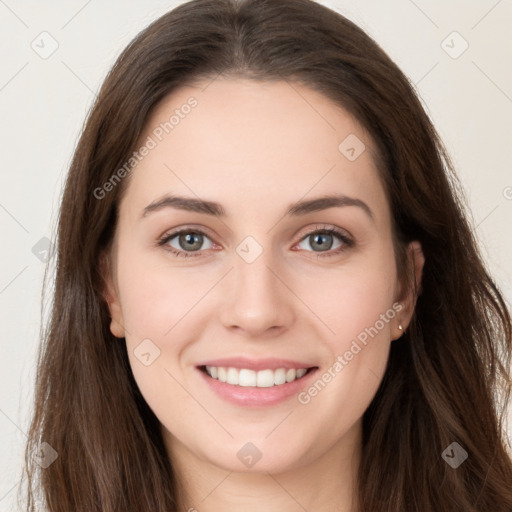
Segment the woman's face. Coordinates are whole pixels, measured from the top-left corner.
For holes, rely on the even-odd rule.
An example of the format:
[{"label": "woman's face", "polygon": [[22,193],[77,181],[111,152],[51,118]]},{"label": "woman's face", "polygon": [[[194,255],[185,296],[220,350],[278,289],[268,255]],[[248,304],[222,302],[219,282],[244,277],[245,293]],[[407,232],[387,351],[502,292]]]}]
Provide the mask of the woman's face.
[{"label": "woman's face", "polygon": [[[280,472],[305,465],[338,450],[347,453],[358,444],[362,416],[375,394],[385,371],[391,341],[400,336],[399,323],[406,327],[411,313],[406,301],[398,305],[400,291],[392,242],[390,209],[371,154],[374,142],[352,117],[323,96],[303,86],[284,82],[219,79],[172,92],[152,113],[141,140],[140,149],[121,207],[113,248],[108,298],[112,319],[111,330],[117,337],[125,337],[133,374],[143,396],[159,420],[170,455],[182,452],[231,471]],[[337,195],[337,202],[315,203],[318,198]],[[212,378],[203,371],[205,365],[214,366]],[[310,370],[298,380],[296,369]],[[171,203],[170,196],[184,198]]]}]

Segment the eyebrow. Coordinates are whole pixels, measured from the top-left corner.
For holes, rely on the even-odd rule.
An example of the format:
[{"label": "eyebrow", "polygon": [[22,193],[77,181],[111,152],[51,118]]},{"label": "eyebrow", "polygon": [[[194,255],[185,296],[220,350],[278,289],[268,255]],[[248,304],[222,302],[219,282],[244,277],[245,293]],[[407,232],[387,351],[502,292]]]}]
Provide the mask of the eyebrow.
[{"label": "eyebrow", "polygon": [[[221,204],[213,201],[173,195],[168,195],[151,203],[143,209],[142,217],[146,217],[151,213],[167,208],[171,208],[209,215],[221,218],[226,218],[226,212]],[[299,201],[290,205],[287,210],[285,216],[300,216],[319,211],[335,207],[340,207],[353,206],[361,208],[370,218],[374,222],[375,218],[373,213],[369,206],[362,200],[344,195],[338,194],[333,195],[327,195],[312,199]]]}]

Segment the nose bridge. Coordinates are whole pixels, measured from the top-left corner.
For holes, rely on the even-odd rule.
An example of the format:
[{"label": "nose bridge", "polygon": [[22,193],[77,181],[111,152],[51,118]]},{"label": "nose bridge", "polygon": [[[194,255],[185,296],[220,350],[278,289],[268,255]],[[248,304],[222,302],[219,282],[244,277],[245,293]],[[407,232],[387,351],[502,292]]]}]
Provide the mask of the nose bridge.
[{"label": "nose bridge", "polygon": [[247,237],[237,246],[234,261],[234,267],[228,278],[229,284],[225,288],[228,295],[222,315],[222,321],[226,327],[236,326],[253,334],[264,331],[273,327],[281,327],[287,325],[293,318],[291,298],[292,294],[283,283],[284,278],[279,276],[272,248],[263,246],[252,237]]}]

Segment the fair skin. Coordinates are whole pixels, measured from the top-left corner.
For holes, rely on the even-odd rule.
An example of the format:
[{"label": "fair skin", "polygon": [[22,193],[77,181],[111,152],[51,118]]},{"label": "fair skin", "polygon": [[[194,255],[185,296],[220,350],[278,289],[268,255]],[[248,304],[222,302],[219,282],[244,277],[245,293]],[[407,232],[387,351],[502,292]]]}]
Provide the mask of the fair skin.
[{"label": "fair skin", "polygon": [[[123,198],[108,269],[106,298],[112,315],[111,331],[117,338],[125,337],[132,371],[142,394],[161,423],[166,448],[180,484],[180,510],[215,511],[272,511],[289,512],[303,510],[350,512],[359,511],[355,493],[361,452],[362,416],[375,395],[384,374],[391,342],[401,336],[411,320],[416,296],[399,284],[392,241],[390,208],[371,154],[373,141],[352,116],[320,94],[298,84],[220,78],[175,90],[156,107],[147,123],[142,142],[192,95],[199,104],[133,169]],[[256,407],[236,405],[213,393],[196,367],[200,361],[232,356],[285,358],[309,362],[319,379],[350,347],[353,340],[391,310],[393,315],[333,379],[305,405],[296,395],[272,406]],[[205,199],[221,203],[226,213],[224,218],[166,207],[142,217],[144,207],[168,194]],[[371,210],[373,218],[359,205],[347,205],[299,215],[284,215],[292,203],[337,192],[364,202]],[[205,232],[195,257],[175,256],[164,247],[193,253],[194,243],[180,240],[179,234],[160,247],[157,241],[177,228],[190,227]],[[325,256],[310,234],[334,226],[355,241],[351,246],[334,235],[325,234],[331,256]],[[367,149],[351,162],[337,147],[351,133],[365,143]],[[160,355],[147,367],[133,352],[145,338],[160,349]],[[250,264],[235,250],[250,235],[263,250]],[[257,447],[262,459],[247,468],[236,455],[249,442]],[[417,241],[408,247],[420,283],[424,259]],[[402,308],[394,315],[393,304],[399,302]]]}]

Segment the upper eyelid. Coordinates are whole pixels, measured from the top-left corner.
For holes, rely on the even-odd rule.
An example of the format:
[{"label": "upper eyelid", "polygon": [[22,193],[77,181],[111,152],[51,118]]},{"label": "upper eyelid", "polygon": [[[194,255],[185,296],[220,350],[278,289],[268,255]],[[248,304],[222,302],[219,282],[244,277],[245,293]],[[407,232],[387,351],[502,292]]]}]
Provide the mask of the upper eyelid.
[{"label": "upper eyelid", "polygon": [[[333,225],[317,223],[314,227],[306,228],[304,231],[300,230],[302,234],[297,242],[301,242],[306,237],[316,232],[326,230],[333,230],[340,231],[340,233],[331,233],[335,236],[344,236],[353,241],[353,237],[347,230]],[[202,235],[206,235],[214,244],[213,236],[209,232],[209,228],[199,227],[193,226],[186,226],[178,228],[175,231],[171,230],[163,235],[159,240],[169,240],[182,233],[191,232],[196,232]]]}]

